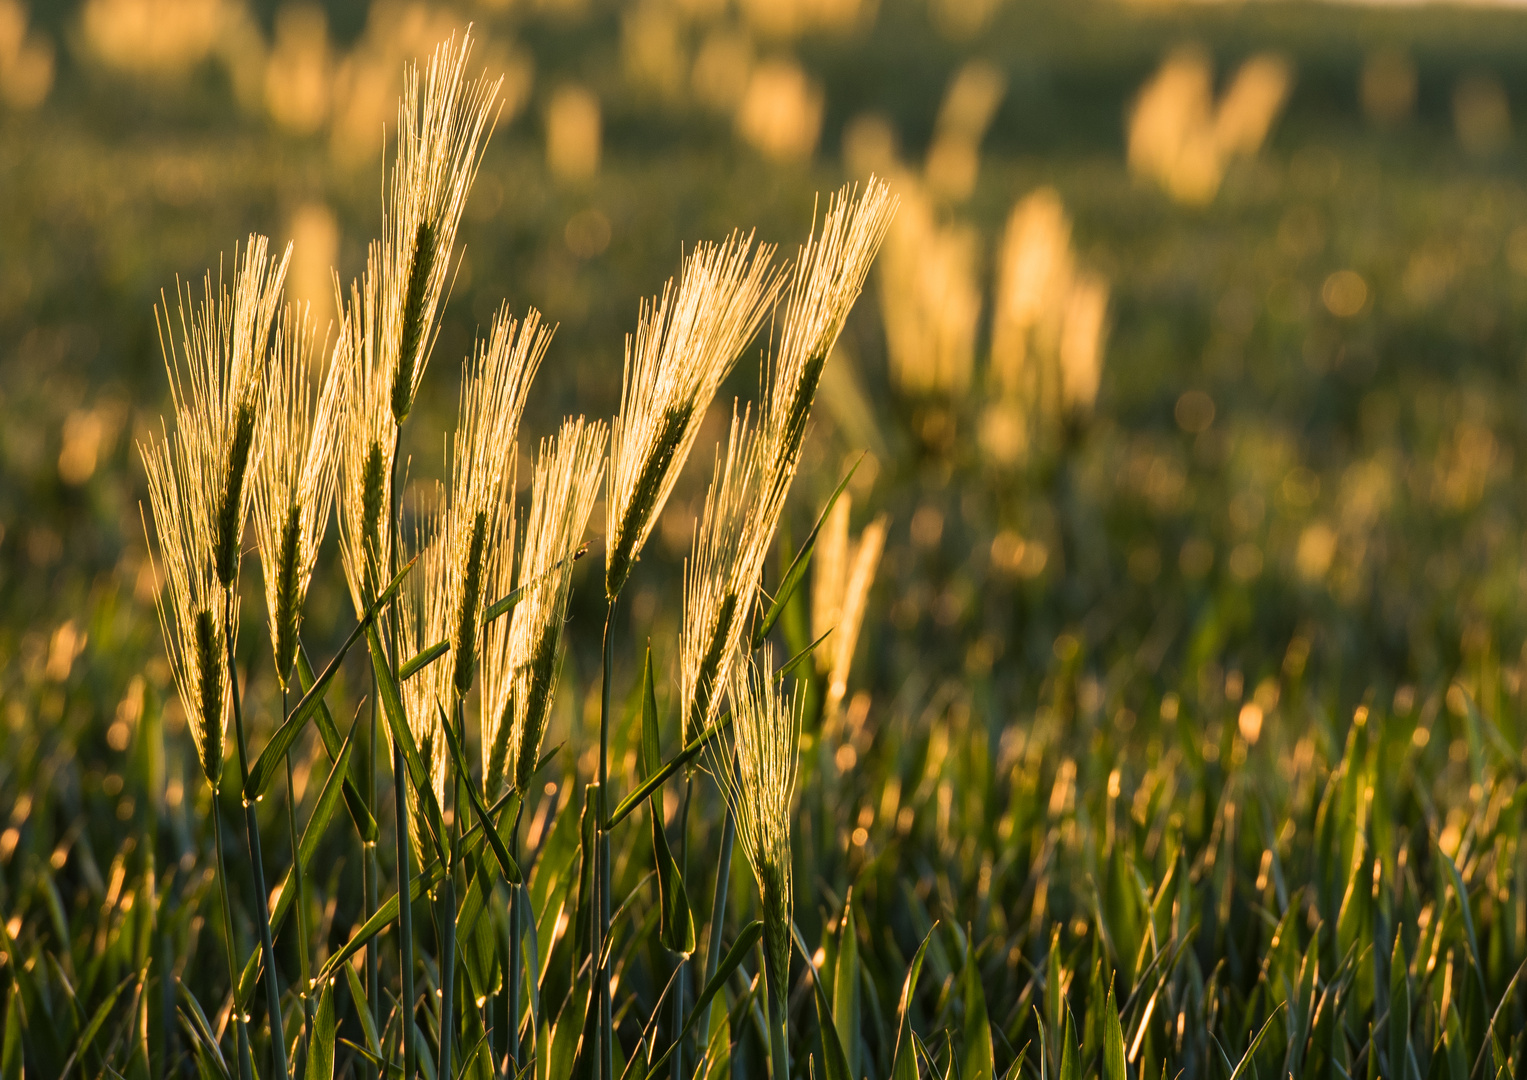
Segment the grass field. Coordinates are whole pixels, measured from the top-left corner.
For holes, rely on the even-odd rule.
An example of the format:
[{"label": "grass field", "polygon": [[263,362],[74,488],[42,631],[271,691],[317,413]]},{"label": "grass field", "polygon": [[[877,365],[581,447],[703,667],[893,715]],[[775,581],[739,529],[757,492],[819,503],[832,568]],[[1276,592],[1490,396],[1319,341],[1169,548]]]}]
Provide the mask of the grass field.
[{"label": "grass field", "polygon": [[[847,26],[771,32],[758,4],[481,5],[450,11],[337,1],[322,8],[332,100],[310,118],[277,62],[313,33],[284,7],[185,1],[223,27],[191,58],[136,72],[90,28],[126,3],[12,5],[53,64],[45,98],[0,109],[0,927],[0,1077],[240,1075],[227,952],[241,969],[262,951],[256,881],[273,887],[294,863],[289,831],[315,822],[298,918],[274,935],[286,1063],[295,1075],[434,1074],[449,1040],[458,1075],[600,1076],[645,1075],[693,1019],[659,1073],[744,1077],[1513,1077],[1527,1057],[1527,788],[1527,557],[1518,462],[1527,452],[1527,139],[1490,108],[1527,111],[1526,16],[1498,9],[1008,3],[963,37],[920,0],[881,0]],[[680,769],[661,791],[664,842],[657,852],[647,805],[612,826],[603,864],[586,798],[598,771],[602,682],[611,692],[608,808],[653,770],[644,745],[644,659],[651,648],[658,758],[681,750],[683,573],[734,397],[756,400],[769,324],[721,386],[618,606],[604,669],[604,487],[575,567],[545,763],[516,809],[525,932],[511,934],[509,874],[470,834],[475,812],[452,787],[456,862],[412,904],[409,941],[387,922],[374,986],[356,955],[307,992],[306,977],[344,949],[370,912],[358,826],[324,792],[332,758],[312,729],[293,744],[291,778],[253,806],[265,849],[254,874],[231,748],[217,797],[205,781],[153,608],[162,568],[139,448],[174,426],[154,305],[220,265],[251,230],[298,243],[288,290],[330,307],[329,260],[348,289],[381,227],[382,137],[345,141],[345,82],[369,60],[394,77],[470,20],[506,100],[457,235],[461,260],[401,447],[403,507],[440,481],[465,359],[500,307],[538,309],[557,329],[519,425],[519,513],[529,510],[535,449],[573,413],[607,421],[621,409],[621,347],[639,312],[697,245],[748,228],[792,257],[840,184],[890,163],[904,222],[925,197],[934,225],[911,249],[928,263],[961,228],[972,238],[973,379],[914,390],[887,334],[918,297],[894,280],[894,233],[833,351],[762,584],[769,595],[849,468],[848,494],[772,638],[776,665],[817,637],[813,604],[842,607],[854,537],[886,532],[845,683],[835,695],[826,648],[785,680],[805,702],[787,848],[798,944],[780,988],[759,947],[727,957],[713,1001],[694,1006],[719,957],[771,915],[742,851],[717,873],[728,807],[707,771]],[[1044,186],[1065,206],[1076,266],[1108,282],[1108,327],[1095,403],[1036,424],[1023,454],[993,452],[992,315],[1008,212]],[[1188,42],[1210,58],[1221,91],[1246,57],[1271,51],[1288,61],[1291,92],[1259,152],[1230,161],[1211,199],[1181,203],[1127,166],[1129,106],[1169,53]],[[822,105],[807,151],[769,153],[689,70],[722,33],[806,74]],[[947,84],[973,58],[1003,78],[970,194],[923,190]],[[282,722],[250,526],[237,654],[252,758]],[[335,534],[322,545],[301,637],[320,671],[356,623]],[[393,755],[360,724],[359,751],[374,762],[381,901],[399,890]],[[601,1053],[586,928],[598,919],[597,870],[612,893],[610,1047]],[[325,696],[340,731],[374,709],[373,672],[356,646]],[[597,166],[556,155],[557,102],[598,102]],[[1415,97],[1389,120],[1359,90],[1377,55],[1409,58]],[[272,1075],[272,1008],[250,975],[250,1066]],[[682,878],[695,942],[674,950],[672,889]],[[0,24],[0,90],[20,70]],[[213,815],[227,843],[227,875],[215,872]],[[479,753],[474,694],[465,752]]]}]

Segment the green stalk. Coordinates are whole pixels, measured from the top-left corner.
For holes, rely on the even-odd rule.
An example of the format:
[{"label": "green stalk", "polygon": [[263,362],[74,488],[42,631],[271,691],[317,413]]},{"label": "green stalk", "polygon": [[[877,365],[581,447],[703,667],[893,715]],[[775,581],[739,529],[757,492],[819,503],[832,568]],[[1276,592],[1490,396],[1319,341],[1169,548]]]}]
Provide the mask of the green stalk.
[{"label": "green stalk", "polygon": [[[454,856],[459,838],[461,815],[465,805],[461,795],[460,784],[471,783],[471,777],[458,775],[455,768],[453,755],[447,758],[447,767],[452,777],[450,788],[454,810],[445,879],[440,897],[437,901],[437,917],[442,938],[442,950],[439,1025],[439,1077],[452,1078],[451,1070],[455,1029],[454,1006],[456,942],[456,902],[454,872]],[[455,721],[458,745],[465,745],[463,691],[458,687],[456,698]]]},{"label": "green stalk", "polygon": [[[671,1070],[671,1080],[683,1080],[682,1062],[683,1058],[682,1032],[685,1013],[685,993],[688,957],[680,956],[675,981],[672,1008],[672,1029],[676,1043]],[[690,773],[686,775],[684,796],[679,817],[679,845],[678,862],[681,878],[687,876],[687,847],[688,821],[694,776]]]},{"label": "green stalk", "polygon": [[610,933],[611,915],[610,891],[611,863],[609,838],[606,826],[605,794],[608,790],[608,764],[613,662],[613,623],[619,594],[609,596],[603,641],[600,735],[600,751],[598,764],[599,804],[596,808],[597,835],[596,844],[596,901],[599,911],[591,922],[593,926],[592,957],[599,994],[599,1080],[613,1080],[612,1007],[610,989],[610,973],[606,964],[600,962]]},{"label": "green stalk", "polygon": [[246,738],[242,721],[241,703],[233,647],[233,616],[234,594],[231,587],[225,597],[225,637],[231,696],[241,780],[241,799],[244,805],[249,852],[254,883],[256,918],[260,925],[262,949],[264,956],[266,995],[271,1027],[273,1076],[283,1078],[287,1076],[283,1018],[280,1005],[280,996],[263,868],[261,843],[254,803],[242,795],[248,787],[249,775]]},{"label": "green stalk", "polygon": [[[378,910],[379,859],[376,840],[363,840],[363,860],[362,864],[365,919],[369,920]],[[369,736],[367,743],[367,767],[364,781],[367,804],[374,809],[376,805],[377,779],[376,758],[377,714],[375,672],[371,671],[371,710]],[[367,1006],[372,1013],[373,1029],[379,1029],[377,1008],[380,1000],[380,977],[378,944],[373,940],[365,946],[365,963],[368,999]],[[377,1080],[379,1073],[377,1067],[367,1058],[363,1063],[364,1080]]]},{"label": "green stalk", "polygon": [[[297,911],[299,932],[298,945],[301,998],[303,1009],[303,1025],[301,1045],[301,1059],[305,1062],[310,1052],[311,1033],[315,1019],[315,1005],[311,992],[312,987],[309,948],[310,932],[304,872],[299,854],[299,841],[295,821],[297,812],[290,750],[285,756],[288,802],[288,824],[293,863],[293,887],[296,891],[294,905]],[[282,686],[283,724],[288,715],[286,687]]]},{"label": "green stalk", "polygon": [[232,995],[231,1012],[235,1029],[238,1058],[241,1080],[253,1080],[252,1058],[245,1019],[238,1000],[239,968],[236,962],[230,901],[217,789],[213,787],[211,814],[213,819],[218,880],[223,920],[224,935]]},{"label": "green stalk", "polygon": [[[397,839],[397,860],[400,889],[399,922],[403,993],[401,1016],[403,1040],[403,1079],[414,1080],[416,1053],[413,919],[409,894],[411,867],[408,825],[406,765],[400,747],[393,743],[393,768]],[[388,484],[389,526],[388,579],[396,574],[398,521],[396,493],[397,456],[401,437],[401,426],[395,426],[393,451]],[[397,669],[396,644],[398,640],[397,607],[389,604],[388,632],[383,638],[388,654],[387,659],[395,679]]]},{"label": "green stalk", "polygon": [[773,1080],[787,1080],[789,1073],[789,1061],[786,1041],[787,1007],[787,972],[777,970],[777,963],[772,958],[777,950],[777,944],[769,939],[789,932],[775,926],[771,935],[769,924],[766,920],[763,944],[764,954],[764,983],[763,1004],[770,1037],[770,1075]]},{"label": "green stalk", "polygon": [[[516,1073],[520,1065],[519,1032],[519,1009],[522,943],[521,936],[521,906],[523,902],[520,886],[510,883],[508,887],[510,892],[509,920],[510,930],[508,957],[508,1013],[507,1052],[513,1069]],[[509,847],[511,856],[518,862],[520,855],[519,841],[520,823],[524,802],[522,797],[517,810]]]}]

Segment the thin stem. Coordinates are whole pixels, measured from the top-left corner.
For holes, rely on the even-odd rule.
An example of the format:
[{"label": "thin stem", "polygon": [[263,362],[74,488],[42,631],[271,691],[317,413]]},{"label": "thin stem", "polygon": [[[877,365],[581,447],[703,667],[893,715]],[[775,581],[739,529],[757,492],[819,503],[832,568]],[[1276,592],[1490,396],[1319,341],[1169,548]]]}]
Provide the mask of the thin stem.
[{"label": "thin stem", "polygon": [[[286,770],[289,838],[293,867],[294,904],[297,910],[299,934],[298,945],[301,998],[303,1008],[302,1059],[305,1063],[310,1050],[311,1033],[315,1018],[315,1006],[311,992],[311,971],[309,949],[310,931],[304,873],[296,824],[297,806],[295,797],[291,755],[289,750],[285,757]],[[282,704],[283,726],[288,715],[286,686],[282,684]]]},{"label": "thin stem", "polygon": [[703,985],[708,985],[715,973],[719,962],[732,857],[736,831],[735,819],[729,807],[725,813],[719,860],[717,868],[705,964]]},{"label": "thin stem", "polygon": [[[370,673],[371,684],[369,732],[366,745],[367,768],[364,780],[367,805],[375,815],[377,804],[377,766],[376,755],[378,728],[376,677],[373,669]],[[378,911],[380,870],[377,840],[363,840],[363,883],[365,916],[368,920]],[[365,946],[365,963],[368,999],[367,1006],[372,1015],[374,1029],[379,1029],[380,975],[380,958],[378,943],[374,940]],[[375,1064],[366,1058],[363,1062],[363,1074],[366,1080],[378,1080],[379,1072]]]},{"label": "thin stem", "polygon": [[[672,1080],[683,1080],[682,1064],[684,1050],[681,1037],[685,1012],[685,995],[688,958],[682,955],[678,958],[672,1006],[672,1031],[676,1044],[670,1072]],[[679,847],[678,860],[681,879],[687,875],[688,820],[693,787],[693,774],[686,772],[685,789],[679,817]],[[661,829],[661,821],[656,825]]]},{"label": "thin stem", "polygon": [[[403,1005],[401,1018],[403,1033],[403,1079],[413,1080],[415,1074],[416,1048],[413,922],[409,890],[411,867],[409,848],[406,765],[400,748],[394,739],[393,766],[400,903],[399,907],[400,959],[402,969]],[[397,537],[399,529],[396,486],[397,460],[401,437],[401,425],[395,425],[393,450],[388,483],[389,515],[389,546],[387,580],[395,576],[397,564]],[[386,660],[395,675],[397,668],[395,651],[398,638],[398,614],[396,605],[389,605],[387,625],[390,632],[382,635]]]},{"label": "thin stem", "polygon": [[613,663],[613,626],[618,596],[609,597],[603,640],[600,730],[600,752],[598,762],[599,804],[595,807],[598,838],[596,845],[596,897],[599,908],[597,918],[591,920],[594,926],[593,955],[599,992],[599,1052],[600,1080],[613,1080],[613,1060],[612,1007],[608,963],[601,963],[610,932],[611,916],[610,888],[611,866],[610,844],[606,824],[606,802],[608,787],[608,765]]},{"label": "thin stem", "polygon": [[239,968],[236,962],[230,899],[217,790],[213,788],[211,814],[213,820],[218,879],[227,959],[229,969],[231,992],[230,1008],[235,1029],[240,1075],[243,1080],[253,1080],[253,1067],[245,1017],[238,1001]]},{"label": "thin stem", "polygon": [[254,882],[256,916],[260,926],[268,1010],[271,1027],[273,1076],[283,1078],[287,1076],[284,1027],[272,937],[260,838],[255,805],[242,793],[248,790],[249,770],[239,688],[233,646],[233,611],[235,599],[233,590],[229,589],[225,598],[225,635],[230,688],[241,780],[241,799],[245,810],[246,828],[251,866]]},{"label": "thin stem", "polygon": [[[519,1030],[519,1002],[521,991],[521,956],[522,952],[521,917],[522,898],[520,886],[510,883],[508,974],[507,1054],[513,1071],[517,1072],[520,1065]],[[509,846],[511,856],[518,862],[520,856],[519,837],[523,803],[522,798],[517,809]]]},{"label": "thin stem", "polygon": [[437,902],[443,940],[440,985],[439,1044],[439,1077],[452,1077],[453,1047],[455,1034],[454,1007],[455,961],[456,948],[455,925],[456,900],[454,874],[448,869]]}]

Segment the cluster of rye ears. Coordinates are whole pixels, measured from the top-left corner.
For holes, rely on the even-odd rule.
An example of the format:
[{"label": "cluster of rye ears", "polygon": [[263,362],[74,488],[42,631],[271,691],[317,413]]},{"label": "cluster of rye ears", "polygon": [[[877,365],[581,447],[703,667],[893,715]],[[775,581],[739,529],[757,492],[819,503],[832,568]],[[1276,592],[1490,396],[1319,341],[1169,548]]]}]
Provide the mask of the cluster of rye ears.
[{"label": "cluster of rye ears", "polygon": [[[231,714],[261,946],[241,965],[236,953],[220,814],[212,812],[239,1075],[254,1077],[248,1004],[263,981],[272,1075],[331,1075],[336,1044],[332,982],[344,971],[368,1037],[367,1071],[392,1075],[393,1022],[401,1029],[401,1075],[415,1076],[421,1052],[412,915],[416,902],[435,905],[440,944],[433,1072],[444,1078],[486,1053],[490,1073],[520,1073],[521,935],[510,934],[508,1025],[491,1040],[481,1001],[456,969],[456,928],[461,908],[486,902],[474,865],[495,865],[509,891],[509,925],[521,925],[520,810],[538,765],[559,669],[573,564],[604,481],[606,620],[598,766],[584,799],[594,823],[585,961],[589,989],[573,1069],[611,1080],[610,830],[677,773],[702,762],[726,798],[725,851],[737,838],[758,882],[763,919],[749,925],[719,962],[720,911],[713,912],[704,986],[689,1020],[761,937],[773,1073],[785,1076],[785,994],[791,945],[790,818],[801,710],[764,642],[809,561],[809,540],[772,598],[761,589],[762,572],[797,466],[821,373],[895,210],[883,183],[839,192],[792,264],[747,234],[695,247],[660,295],[642,304],[636,334],[627,337],[620,413],[609,423],[571,418],[537,449],[527,515],[516,514],[516,440],[528,389],[552,337],[534,309],[517,321],[502,307],[464,366],[459,416],[437,497],[412,516],[414,536],[399,538],[398,441],[431,355],[463,207],[491,131],[499,83],[466,77],[470,35],[441,44],[424,70],[408,70],[380,237],[370,244],[364,275],[339,296],[339,333],[320,340],[305,308],[282,301],[285,266],[256,235],[235,256],[231,288],[208,274],[201,297],[177,289],[177,318],[161,317],[175,425],[142,449],[164,587],[158,609],[171,668],[204,772],[215,794],[223,783],[226,733]],[[735,409],[685,569],[680,645],[682,750],[647,778],[619,807],[607,808],[613,617],[622,590],[690,452],[717,389],[771,311],[776,315],[756,409]],[[309,963],[303,869],[329,816],[342,800],[362,836],[365,924],[316,973]],[[251,759],[235,661],[243,528],[252,511],[283,717],[258,757]],[[353,633],[321,674],[301,646],[302,609],[325,529],[336,504],[343,569],[358,618]],[[369,725],[340,732],[323,699],[346,650],[364,636],[374,672]],[[254,804],[284,771],[293,866],[270,904]],[[300,838],[291,793],[291,747],[312,720],[335,767]],[[382,725],[390,748],[396,814],[396,892],[379,904],[376,736]],[[665,944],[684,962],[695,949],[693,920],[659,827],[655,829]],[[272,938],[295,905],[299,916],[300,1018],[285,1016]],[[377,933],[397,921],[402,1016],[383,1017]],[[481,761],[476,770],[465,758],[467,699],[476,685]],[[653,701],[650,654],[644,700]]]}]

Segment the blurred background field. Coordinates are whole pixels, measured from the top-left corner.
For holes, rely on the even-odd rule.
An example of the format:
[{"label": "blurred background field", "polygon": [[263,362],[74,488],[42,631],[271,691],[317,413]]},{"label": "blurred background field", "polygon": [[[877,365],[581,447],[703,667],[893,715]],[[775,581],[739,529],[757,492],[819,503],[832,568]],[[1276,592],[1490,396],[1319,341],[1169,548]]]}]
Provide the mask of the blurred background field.
[{"label": "blurred background field", "polygon": [[[901,0],[485,0],[448,7],[390,0],[278,4],[237,0],[0,0],[0,810],[0,861],[9,933],[47,921],[32,892],[46,863],[88,892],[71,850],[108,863],[145,797],[184,823],[194,770],[162,657],[140,512],[144,478],[136,451],[168,404],[153,306],[178,280],[195,281],[251,229],[296,244],[290,288],[332,318],[332,266],[349,282],[379,221],[384,130],[392,125],[403,64],[470,20],[482,40],[474,60],[505,75],[504,108],[461,228],[465,252],[410,436],[415,479],[437,476],[463,358],[502,300],[560,325],[526,417],[527,448],[571,410],[607,416],[617,407],[622,339],[689,245],[742,226],[793,251],[821,193],[874,172],[893,179],[903,210],[825,381],[791,524],[798,538],[846,467],[869,450],[851,485],[853,535],[885,514],[885,548],[840,714],[808,743],[842,784],[806,830],[825,859],[797,902],[811,941],[860,875],[881,881],[885,905],[998,926],[985,965],[994,1026],[1022,1030],[1021,990],[1048,939],[1045,920],[1089,917],[1087,888],[1047,903],[1029,871],[1068,849],[1085,868],[1098,853],[1070,835],[1019,849],[994,834],[1001,813],[1043,822],[1133,818],[1146,864],[1159,814],[1193,852],[1241,843],[1245,905],[1273,896],[1263,848],[1297,862],[1357,710],[1385,719],[1369,770],[1422,850],[1429,833],[1481,889],[1480,921],[1507,935],[1489,971],[1492,1006],[1527,944],[1523,902],[1514,840],[1486,866],[1501,804],[1518,817],[1527,719],[1523,456],[1527,441],[1527,14],[1503,8]],[[625,611],[669,664],[680,578],[710,461],[708,437],[665,516]],[[586,747],[585,695],[597,693],[598,576],[585,569],[574,598],[573,646],[551,739]],[[164,705],[169,792],[136,788],[130,765],[141,718]],[[1242,781],[1279,809],[1243,841],[1223,838],[1216,816]],[[312,634],[326,644],[346,628],[345,598],[331,589],[312,597]],[[890,995],[919,933],[902,932],[884,956]],[[743,363],[711,418],[756,387],[757,364]],[[993,863],[1009,887],[1012,926],[990,913]],[[1206,932],[1197,943],[1207,971],[1228,947]],[[917,903],[893,895],[897,865],[905,871]],[[66,826],[35,820],[45,802]]]}]

